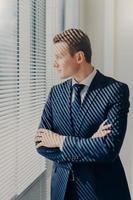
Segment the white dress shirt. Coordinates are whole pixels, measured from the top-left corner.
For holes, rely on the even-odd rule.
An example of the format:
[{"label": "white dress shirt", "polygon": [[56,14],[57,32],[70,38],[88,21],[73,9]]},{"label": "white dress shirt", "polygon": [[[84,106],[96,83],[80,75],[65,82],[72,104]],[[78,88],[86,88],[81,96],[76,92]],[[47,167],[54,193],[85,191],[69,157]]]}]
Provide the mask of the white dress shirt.
[{"label": "white dress shirt", "polygon": [[[79,82],[77,82],[73,77],[72,80],[72,85],[76,84],[74,83],[84,84],[85,85],[83,89],[82,89],[80,94],[81,96],[81,103],[82,103],[88,89],[93,79],[97,72],[97,70],[93,67],[94,68],[91,74],[89,74],[86,78]],[[62,152],[63,144],[64,140],[66,136],[63,136],[63,138],[60,144],[60,147],[59,147]],[[73,103],[75,95],[75,90],[72,90],[72,100],[71,100]]]}]

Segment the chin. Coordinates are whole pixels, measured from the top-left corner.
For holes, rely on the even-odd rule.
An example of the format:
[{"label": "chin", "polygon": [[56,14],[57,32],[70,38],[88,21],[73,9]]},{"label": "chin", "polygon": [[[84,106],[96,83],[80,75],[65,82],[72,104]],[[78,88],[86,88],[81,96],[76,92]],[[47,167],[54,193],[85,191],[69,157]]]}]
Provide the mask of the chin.
[{"label": "chin", "polygon": [[65,79],[70,77],[72,75],[67,75],[61,74],[60,77],[60,79]]}]

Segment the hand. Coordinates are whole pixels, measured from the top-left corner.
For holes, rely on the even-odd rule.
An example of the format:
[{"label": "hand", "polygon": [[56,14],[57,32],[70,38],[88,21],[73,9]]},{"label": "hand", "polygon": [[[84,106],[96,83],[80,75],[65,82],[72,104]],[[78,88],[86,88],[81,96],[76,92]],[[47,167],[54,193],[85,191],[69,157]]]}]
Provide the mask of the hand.
[{"label": "hand", "polygon": [[111,124],[106,125],[104,124],[108,121],[106,119],[100,126],[96,133],[95,132],[91,138],[103,137],[110,133],[111,131],[109,128],[113,125]]},{"label": "hand", "polygon": [[[53,132],[50,130],[41,128],[39,129],[38,129],[36,134],[35,135],[35,139],[34,139],[36,144],[36,148],[43,146],[48,147],[59,147],[60,145],[61,140],[63,136]],[[38,142],[40,143],[37,143]]]}]

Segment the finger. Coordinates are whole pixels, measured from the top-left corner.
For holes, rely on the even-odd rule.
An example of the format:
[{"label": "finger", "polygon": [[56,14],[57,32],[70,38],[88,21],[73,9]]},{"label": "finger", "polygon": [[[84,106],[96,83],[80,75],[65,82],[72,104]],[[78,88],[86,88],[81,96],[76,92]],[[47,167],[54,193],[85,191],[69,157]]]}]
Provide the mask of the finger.
[{"label": "finger", "polygon": [[37,138],[41,138],[43,136],[39,135],[35,135],[34,139],[35,138],[36,139]]},{"label": "finger", "polygon": [[36,130],[38,131],[36,132],[42,132],[49,131],[49,129],[44,128],[40,128]]},{"label": "finger", "polygon": [[108,134],[112,131],[110,130],[106,130],[105,134],[107,135]]},{"label": "finger", "polygon": [[112,131],[110,130],[101,130],[103,131],[98,131],[97,134],[98,137],[102,137],[106,135]]},{"label": "finger", "polygon": [[42,135],[47,134],[51,133],[51,130],[45,129],[41,130],[38,130],[37,133],[39,135],[41,135],[44,134]]},{"label": "finger", "polygon": [[42,134],[43,133],[38,132],[35,134],[35,137],[40,136],[41,138]]},{"label": "finger", "polygon": [[101,127],[102,126],[109,120],[107,119],[105,120],[101,123]]},{"label": "finger", "polygon": [[52,132],[51,130],[47,130],[47,131],[50,135]]},{"label": "finger", "polygon": [[108,130],[100,131],[99,130],[91,137],[94,138],[99,137],[103,137],[110,133],[111,131],[112,130]]},{"label": "finger", "polygon": [[99,134],[98,131],[92,135],[92,138],[98,137]]},{"label": "finger", "polygon": [[99,137],[97,136],[99,135],[95,134],[90,138],[94,138]]},{"label": "finger", "polygon": [[102,137],[106,135],[112,131],[110,130],[106,130],[102,131],[100,136],[102,136]]},{"label": "finger", "polygon": [[104,125],[100,128],[103,130],[105,130],[111,127],[113,125],[111,124],[107,124],[109,125]]},{"label": "finger", "polygon": [[44,128],[43,130],[37,130],[37,134],[44,133],[45,132]]},{"label": "finger", "polygon": [[45,145],[43,144],[45,143],[41,142],[37,144],[36,143],[36,148],[43,146]]},{"label": "finger", "polygon": [[39,130],[37,131],[37,135],[41,135],[40,136],[43,134],[47,134],[48,132],[48,130],[46,129],[42,129],[44,130]]},{"label": "finger", "polygon": [[44,128],[39,128],[38,131],[43,131],[47,129]]},{"label": "finger", "polygon": [[36,137],[34,140],[35,142],[40,141],[42,141],[42,137]]}]

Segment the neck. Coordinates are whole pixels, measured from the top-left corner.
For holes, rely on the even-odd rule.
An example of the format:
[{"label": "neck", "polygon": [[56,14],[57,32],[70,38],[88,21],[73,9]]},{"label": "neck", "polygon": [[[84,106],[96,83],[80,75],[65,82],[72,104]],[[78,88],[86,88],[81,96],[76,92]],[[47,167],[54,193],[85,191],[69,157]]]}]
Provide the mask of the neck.
[{"label": "neck", "polygon": [[91,64],[87,63],[86,63],[82,65],[81,66],[78,72],[73,75],[73,78],[78,82],[80,82],[84,79],[90,74],[91,74],[94,69],[94,68]]}]

